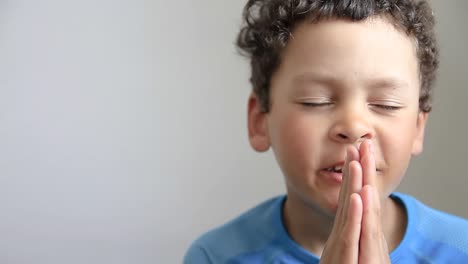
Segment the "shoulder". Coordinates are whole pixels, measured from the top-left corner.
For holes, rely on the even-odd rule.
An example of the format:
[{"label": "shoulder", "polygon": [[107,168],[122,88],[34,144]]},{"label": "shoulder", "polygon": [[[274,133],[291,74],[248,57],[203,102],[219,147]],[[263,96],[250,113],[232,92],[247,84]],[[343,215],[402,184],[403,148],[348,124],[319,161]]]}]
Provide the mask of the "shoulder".
[{"label": "shoulder", "polygon": [[185,256],[184,263],[216,263],[225,262],[232,257],[262,248],[274,239],[275,233],[275,220],[280,217],[281,207],[284,196],[279,196],[268,200],[260,204],[221,226],[211,230],[201,236],[192,243]]},{"label": "shoulder", "polygon": [[402,201],[406,208],[408,216],[408,232],[416,246],[423,251],[432,251],[437,249],[438,255],[446,257],[453,257],[468,260],[468,220],[462,218],[433,208],[408,195],[400,194],[394,195]]},{"label": "shoulder", "polygon": [[409,215],[416,221],[415,226],[418,230],[422,232],[426,232],[430,231],[435,236],[434,228],[441,230],[446,235],[453,233],[457,233],[454,235],[461,235],[468,239],[468,220],[464,219],[464,218],[435,209],[425,204],[411,196],[404,194],[396,194],[396,196],[402,200],[407,210]]}]

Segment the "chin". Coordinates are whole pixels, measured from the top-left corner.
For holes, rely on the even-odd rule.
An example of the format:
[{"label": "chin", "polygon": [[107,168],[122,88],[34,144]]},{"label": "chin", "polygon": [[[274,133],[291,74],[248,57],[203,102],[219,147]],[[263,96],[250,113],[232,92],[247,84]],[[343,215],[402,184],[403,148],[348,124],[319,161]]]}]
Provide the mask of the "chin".
[{"label": "chin", "polygon": [[322,208],[323,210],[326,214],[334,217],[336,214],[338,207],[338,201],[334,201],[334,202],[327,205],[326,207]]},{"label": "chin", "polygon": [[319,196],[314,195],[308,196],[308,198],[306,202],[307,206],[317,213],[317,214],[326,215],[330,217],[334,217],[336,214],[338,206],[339,195],[339,191],[335,193],[325,193]]}]

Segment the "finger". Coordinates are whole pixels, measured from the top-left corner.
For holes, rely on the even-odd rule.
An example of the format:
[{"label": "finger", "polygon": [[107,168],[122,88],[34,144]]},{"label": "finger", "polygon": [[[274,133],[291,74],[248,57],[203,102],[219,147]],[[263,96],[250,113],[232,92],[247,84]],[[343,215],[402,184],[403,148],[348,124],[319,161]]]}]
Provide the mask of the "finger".
[{"label": "finger", "polygon": [[349,199],[352,193],[361,191],[362,185],[362,169],[359,163],[359,150],[355,146],[351,146],[347,148],[347,155],[348,159],[347,164],[343,169],[343,171],[346,175],[346,185],[344,185],[344,190],[345,190],[343,198],[344,198],[343,204],[344,208],[343,207],[344,212],[347,212],[349,204]]},{"label": "finger", "polygon": [[359,161],[354,160],[352,161],[351,161],[348,167],[349,171],[349,186],[348,188],[350,195],[354,193],[358,193],[362,190],[363,184],[363,168]]},{"label": "finger", "polygon": [[351,194],[349,180],[350,182],[349,164],[351,161],[359,159],[359,155],[358,150],[353,146],[351,146],[346,149],[345,163],[342,169],[343,176],[342,177],[342,182],[339,196],[338,207],[336,215],[335,222],[339,222],[337,226],[342,226],[345,220],[343,216],[346,211],[346,205]]},{"label": "finger", "polygon": [[348,197],[349,198],[344,201],[344,212],[347,212],[350,204],[350,198],[353,193],[358,193],[362,188],[362,168],[359,162],[355,160],[354,160],[349,163],[348,188]]},{"label": "finger", "polygon": [[347,212],[347,218],[348,220],[345,225],[342,239],[343,245],[343,254],[348,263],[358,263],[359,257],[359,244],[361,229],[363,206],[360,194],[354,193],[350,197],[349,202],[349,206]]},{"label": "finger", "polygon": [[376,188],[376,184],[377,182],[376,178],[377,176],[376,171],[375,156],[374,156],[372,143],[370,140],[366,140],[361,144],[360,149],[361,159],[361,163],[363,171],[363,185],[370,185]]},{"label": "finger", "polygon": [[338,206],[335,220],[341,219],[343,214],[345,197],[347,197],[347,189],[346,189],[348,178],[348,169],[347,169],[349,161],[348,162],[350,155],[349,153],[350,151],[349,146],[346,150],[345,158],[345,162],[343,167],[342,170],[342,182],[340,188],[338,203]]},{"label": "finger", "polygon": [[375,188],[369,185],[365,185],[361,192],[361,197],[363,206],[362,221],[360,240],[360,246],[359,263],[372,263],[373,260],[382,258],[381,254],[388,254],[388,251],[384,253],[381,247],[380,249],[381,240],[384,239],[381,224],[381,216],[380,207],[378,203],[378,199],[375,199],[376,195]]}]

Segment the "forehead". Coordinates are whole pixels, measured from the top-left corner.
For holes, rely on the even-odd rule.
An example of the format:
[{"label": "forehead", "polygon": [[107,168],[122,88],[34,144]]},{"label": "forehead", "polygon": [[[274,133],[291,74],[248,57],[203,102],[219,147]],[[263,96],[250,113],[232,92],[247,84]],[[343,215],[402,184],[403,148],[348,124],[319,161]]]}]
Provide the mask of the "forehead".
[{"label": "forehead", "polygon": [[413,40],[405,34],[397,29],[383,18],[374,18],[358,22],[353,22],[342,20],[327,20],[316,23],[304,22],[298,25],[293,32],[287,45],[281,55],[281,63],[277,73],[273,77],[273,83],[276,77],[281,82],[289,82],[319,79],[347,83],[360,84],[364,82],[374,84],[379,83],[393,83],[400,84],[405,83],[409,86],[419,88],[419,73],[416,46]]}]

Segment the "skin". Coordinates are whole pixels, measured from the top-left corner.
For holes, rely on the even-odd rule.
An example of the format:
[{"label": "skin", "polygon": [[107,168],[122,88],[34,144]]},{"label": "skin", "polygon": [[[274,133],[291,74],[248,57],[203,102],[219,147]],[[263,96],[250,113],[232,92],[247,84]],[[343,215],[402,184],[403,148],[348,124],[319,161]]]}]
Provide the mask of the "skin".
[{"label": "skin", "polygon": [[[389,197],[400,183],[412,156],[422,152],[427,113],[420,112],[418,103],[420,84],[418,63],[414,41],[384,19],[376,17],[362,22],[351,22],[340,20],[328,20],[314,24],[302,23],[295,28],[288,44],[282,52],[281,63],[271,79],[270,94],[270,112],[262,112],[259,101],[255,94],[250,95],[248,106],[248,127],[250,144],[256,150],[262,152],[272,148],[285,178],[288,196],[283,209],[283,218],[289,234],[299,244],[321,258],[321,263],[389,263],[389,252],[399,244],[405,231],[406,217],[404,210]],[[343,165],[343,174],[329,174],[325,169],[337,164]]]}]

